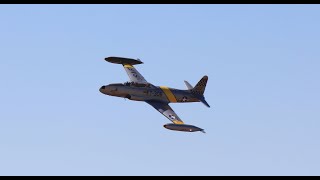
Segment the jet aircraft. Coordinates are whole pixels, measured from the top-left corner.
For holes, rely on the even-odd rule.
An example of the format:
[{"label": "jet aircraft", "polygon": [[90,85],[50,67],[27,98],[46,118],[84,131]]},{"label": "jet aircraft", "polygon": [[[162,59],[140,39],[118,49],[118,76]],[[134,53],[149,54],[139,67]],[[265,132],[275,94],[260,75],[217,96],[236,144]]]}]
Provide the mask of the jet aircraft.
[{"label": "jet aircraft", "polygon": [[102,94],[113,96],[125,98],[136,101],[144,101],[150,105],[162,114],[172,122],[164,125],[165,128],[171,130],[189,132],[195,132],[200,131],[205,133],[204,129],[191,125],[185,124],[173,110],[169,105],[169,103],[183,103],[198,102],[202,102],[205,106],[210,107],[206,101],[203,94],[205,90],[208,79],[208,76],[204,76],[194,87],[186,81],[184,81],[188,89],[186,90],[182,90],[171,88],[164,86],[156,86],[145,80],[145,78],[135,69],[134,65],[143,64],[142,60],[136,59],[127,58],[119,57],[108,57],[104,59],[108,62],[116,64],[121,64],[124,68],[128,75],[131,81],[124,83],[115,83],[107,85],[102,86],[99,90]]}]

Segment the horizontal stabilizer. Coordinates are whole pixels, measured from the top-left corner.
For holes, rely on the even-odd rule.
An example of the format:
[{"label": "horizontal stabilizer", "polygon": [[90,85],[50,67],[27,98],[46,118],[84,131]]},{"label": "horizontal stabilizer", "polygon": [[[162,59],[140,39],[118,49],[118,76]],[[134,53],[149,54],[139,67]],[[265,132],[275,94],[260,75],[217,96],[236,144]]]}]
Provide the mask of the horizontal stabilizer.
[{"label": "horizontal stabilizer", "polygon": [[126,65],[130,65],[143,64],[143,62],[138,59],[125,58],[121,57],[109,57],[105,58],[105,60],[111,63],[120,64]]},{"label": "horizontal stabilizer", "polygon": [[209,108],[210,108],[210,106],[206,101],[205,99],[200,99],[200,100],[203,104]]},{"label": "horizontal stabilizer", "polygon": [[184,81],[188,89],[188,90],[192,90],[193,88],[193,86],[189,83],[187,82],[189,81]]},{"label": "horizontal stabilizer", "polygon": [[203,103],[203,104],[209,108],[210,108],[210,106],[206,101],[203,95],[195,95],[198,100]]}]

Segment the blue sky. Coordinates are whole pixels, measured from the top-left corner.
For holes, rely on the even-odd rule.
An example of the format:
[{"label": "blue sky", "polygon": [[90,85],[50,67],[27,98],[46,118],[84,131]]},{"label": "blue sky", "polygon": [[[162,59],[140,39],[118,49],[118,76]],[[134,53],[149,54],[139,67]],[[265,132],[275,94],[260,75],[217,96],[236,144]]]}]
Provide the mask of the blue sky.
[{"label": "blue sky", "polygon": [[[0,175],[320,175],[320,115],[319,52],[320,34],[320,5],[0,5],[0,113]],[[136,67],[145,78],[153,84],[185,89],[184,79],[195,85],[204,74],[210,76],[205,95],[211,109],[199,103],[170,105],[185,122],[205,129],[207,134],[170,131],[162,127],[169,121],[147,104],[103,95],[98,90],[102,85],[129,80],[122,67],[103,61],[108,56],[139,58],[146,63]]]}]

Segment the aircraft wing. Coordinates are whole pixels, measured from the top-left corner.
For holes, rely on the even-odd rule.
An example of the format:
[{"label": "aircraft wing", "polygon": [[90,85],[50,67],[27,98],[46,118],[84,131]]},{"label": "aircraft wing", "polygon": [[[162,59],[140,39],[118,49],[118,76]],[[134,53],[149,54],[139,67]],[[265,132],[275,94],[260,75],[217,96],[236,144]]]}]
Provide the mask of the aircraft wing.
[{"label": "aircraft wing", "polygon": [[142,75],[135,69],[133,65],[127,64],[123,64],[123,66],[129,77],[132,82],[137,83],[146,84],[148,83]]},{"label": "aircraft wing", "polygon": [[122,64],[129,77],[131,81],[132,82],[142,84],[148,84],[148,83],[142,75],[135,69],[133,65],[142,64],[144,63],[138,59],[125,58],[121,57],[108,57],[104,59],[111,63],[118,64]]},{"label": "aircraft wing", "polygon": [[167,103],[164,103],[156,101],[146,101],[148,104],[152,106],[158,111],[171,121],[175,124],[184,124],[184,123],[173,110]]}]

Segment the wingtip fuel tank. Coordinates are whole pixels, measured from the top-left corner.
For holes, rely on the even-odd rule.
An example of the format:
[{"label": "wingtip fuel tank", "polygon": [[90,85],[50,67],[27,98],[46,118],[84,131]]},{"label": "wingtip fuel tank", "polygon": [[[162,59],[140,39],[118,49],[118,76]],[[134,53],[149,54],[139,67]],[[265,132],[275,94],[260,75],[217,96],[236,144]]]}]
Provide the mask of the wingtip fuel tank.
[{"label": "wingtip fuel tank", "polygon": [[205,133],[203,129],[192,125],[182,124],[178,124],[168,123],[170,124],[166,124],[165,123],[164,128],[171,130],[178,131],[191,132],[195,132],[200,131],[204,133]]},{"label": "wingtip fuel tank", "polygon": [[120,57],[109,57],[105,58],[105,60],[111,63],[118,64],[123,64],[132,65],[143,64],[143,62],[139,59],[126,58]]}]

